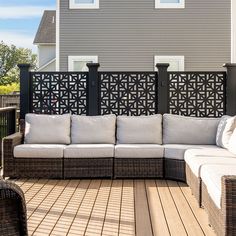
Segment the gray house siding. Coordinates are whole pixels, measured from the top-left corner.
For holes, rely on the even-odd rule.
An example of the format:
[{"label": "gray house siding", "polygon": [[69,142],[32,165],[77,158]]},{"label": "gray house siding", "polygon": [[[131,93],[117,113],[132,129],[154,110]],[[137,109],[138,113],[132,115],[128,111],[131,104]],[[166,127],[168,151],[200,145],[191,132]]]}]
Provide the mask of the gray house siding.
[{"label": "gray house siding", "polygon": [[60,71],[68,71],[68,56],[91,55],[97,55],[102,70],[145,70],[149,71],[154,69],[154,55],[160,55],[185,56],[185,70],[222,70],[222,64],[226,62],[230,62],[231,52],[231,0],[185,0],[185,9],[154,9],[155,0],[100,0],[100,9],[90,10],[69,9],[69,0],[60,0],[60,42],[59,46],[60,54]]},{"label": "gray house siding", "polygon": [[39,62],[38,66],[39,68],[43,66],[52,60],[56,57],[56,46],[54,45],[38,45],[38,64]]}]

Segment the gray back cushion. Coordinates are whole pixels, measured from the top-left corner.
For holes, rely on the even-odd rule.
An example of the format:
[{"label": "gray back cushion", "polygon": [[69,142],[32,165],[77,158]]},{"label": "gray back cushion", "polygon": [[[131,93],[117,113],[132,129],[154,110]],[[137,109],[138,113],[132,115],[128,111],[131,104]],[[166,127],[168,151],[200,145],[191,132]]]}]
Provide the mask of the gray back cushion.
[{"label": "gray back cushion", "polygon": [[25,118],[25,143],[28,144],[69,144],[70,142],[70,125],[71,123],[70,118],[70,114],[60,115],[45,115],[31,114],[27,114]]},{"label": "gray back cushion", "polygon": [[232,117],[233,116],[223,116],[220,121],[218,126],[216,138],[216,142],[217,146],[224,148],[228,148],[229,146],[229,141],[232,134],[236,126],[236,116]]},{"label": "gray back cushion", "polygon": [[199,144],[206,145],[216,145],[216,136],[218,124],[220,119],[216,118],[204,118],[188,117],[176,115],[168,114],[163,114],[163,144],[188,144],[201,145]]},{"label": "gray back cushion", "polygon": [[162,144],[162,115],[152,115],[150,116],[118,116],[117,119],[117,143],[122,144]]},{"label": "gray back cushion", "polygon": [[75,144],[114,144],[115,142],[115,135],[116,117],[115,115],[93,116],[84,116],[72,115],[71,135],[72,143]]}]

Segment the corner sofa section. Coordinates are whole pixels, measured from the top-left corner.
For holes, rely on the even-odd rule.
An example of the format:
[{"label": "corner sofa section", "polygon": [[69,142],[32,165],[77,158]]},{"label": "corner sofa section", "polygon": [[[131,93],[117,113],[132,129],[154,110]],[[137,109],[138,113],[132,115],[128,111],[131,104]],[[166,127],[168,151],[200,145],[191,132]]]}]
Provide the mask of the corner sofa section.
[{"label": "corner sofa section", "polygon": [[185,151],[185,158],[186,164],[187,182],[191,189],[193,194],[199,200],[199,205],[204,207],[208,214],[210,223],[218,236],[230,236],[236,235],[236,117],[228,117],[226,116],[221,118],[217,129],[216,140],[218,148],[216,149],[208,149],[200,150],[194,149]]},{"label": "corner sofa section", "polygon": [[167,178],[179,180],[186,181],[186,176],[184,155],[186,150],[191,149],[196,149],[217,148],[216,143],[216,137],[217,129],[219,122],[219,118],[201,118],[178,116],[179,115],[163,114],[163,140],[165,167],[165,178]]}]

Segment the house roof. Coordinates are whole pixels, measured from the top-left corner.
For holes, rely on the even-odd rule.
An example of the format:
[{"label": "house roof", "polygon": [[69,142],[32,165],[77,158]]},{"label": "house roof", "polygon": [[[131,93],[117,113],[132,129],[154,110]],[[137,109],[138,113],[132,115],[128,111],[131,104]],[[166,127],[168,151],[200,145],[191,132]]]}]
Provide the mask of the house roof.
[{"label": "house roof", "polygon": [[34,40],[34,44],[55,44],[56,42],[56,11],[54,10],[45,10],[43,15],[37,32]]}]

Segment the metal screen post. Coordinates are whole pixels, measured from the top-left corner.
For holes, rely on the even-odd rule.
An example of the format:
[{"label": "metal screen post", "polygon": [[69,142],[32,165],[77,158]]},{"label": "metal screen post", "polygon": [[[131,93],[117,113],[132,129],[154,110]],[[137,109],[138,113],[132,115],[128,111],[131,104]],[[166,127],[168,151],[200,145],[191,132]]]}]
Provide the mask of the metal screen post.
[{"label": "metal screen post", "polygon": [[20,119],[24,119],[26,114],[29,112],[30,108],[30,73],[29,68],[30,70],[30,64],[19,64],[18,66],[20,70]]},{"label": "metal screen post", "polygon": [[156,66],[158,70],[158,113],[161,114],[168,113],[169,111],[169,80],[167,70],[169,66],[169,64],[167,63],[157,63]]},{"label": "metal screen post", "polygon": [[9,124],[9,131],[8,129],[9,134],[12,134],[16,132],[16,108],[14,109],[13,110],[9,112],[9,122],[8,120]]},{"label": "metal screen post", "polygon": [[87,66],[89,70],[88,85],[88,95],[87,93],[88,99],[88,104],[87,115],[92,116],[99,115],[99,90],[98,85],[99,87],[98,78],[98,73],[99,63],[87,63]]},{"label": "metal screen post", "polygon": [[229,115],[233,116],[236,115],[236,63],[228,63],[223,66],[227,69],[226,90],[226,114]]}]

